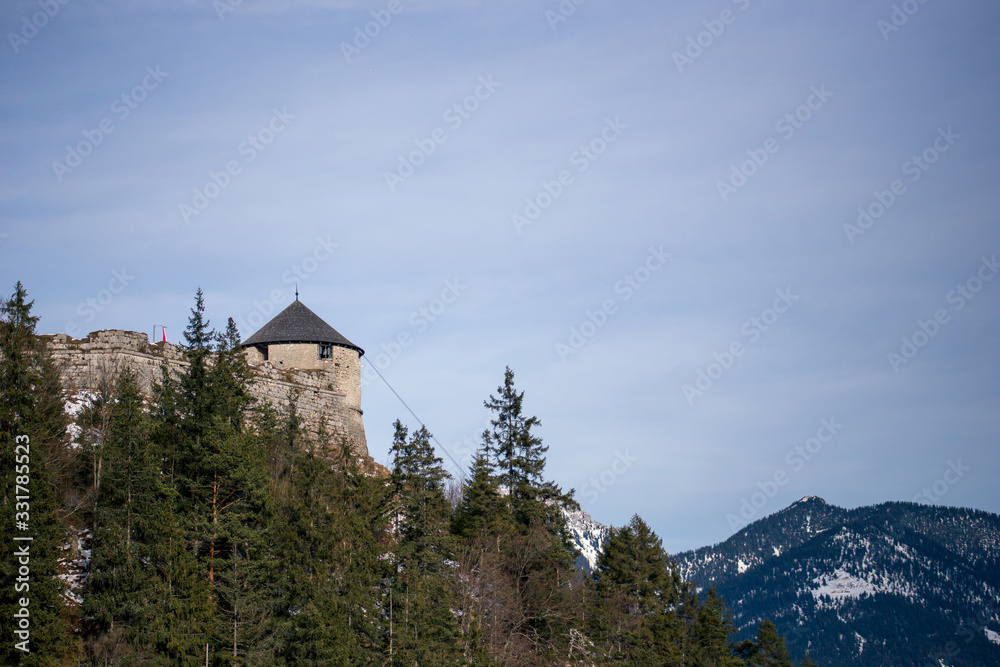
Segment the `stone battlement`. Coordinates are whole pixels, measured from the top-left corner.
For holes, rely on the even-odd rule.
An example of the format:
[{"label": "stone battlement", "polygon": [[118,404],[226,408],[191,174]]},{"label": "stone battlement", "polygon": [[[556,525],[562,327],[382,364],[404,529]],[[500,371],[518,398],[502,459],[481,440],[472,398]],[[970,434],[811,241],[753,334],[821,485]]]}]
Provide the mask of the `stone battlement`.
[{"label": "stone battlement", "polygon": [[[322,428],[334,442],[345,436],[359,457],[369,460],[360,404],[360,389],[353,386],[351,373],[360,371],[350,367],[346,356],[342,366],[340,358],[328,368],[304,369],[276,365],[263,359],[250,348],[246,355],[256,378],[249,391],[257,400],[268,401],[279,408],[287,405],[292,395],[297,393],[297,410],[309,434],[315,437]],[[154,382],[160,380],[163,362],[171,371],[180,372],[188,366],[183,348],[166,342],[150,343],[145,333],[117,330],[103,330],[90,333],[86,338],[75,339],[65,334],[43,335],[59,368],[64,388],[73,392],[96,390],[103,378],[112,378],[126,368],[131,369],[142,391],[148,396]]]}]

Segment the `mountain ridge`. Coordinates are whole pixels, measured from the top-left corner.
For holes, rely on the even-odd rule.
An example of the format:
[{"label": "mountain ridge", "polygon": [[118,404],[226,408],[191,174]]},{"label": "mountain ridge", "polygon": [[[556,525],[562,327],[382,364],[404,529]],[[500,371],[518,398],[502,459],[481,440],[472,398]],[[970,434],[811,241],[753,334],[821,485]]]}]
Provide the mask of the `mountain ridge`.
[{"label": "mountain ridge", "polygon": [[[773,620],[796,660],[808,652],[816,664],[854,667],[920,665],[955,667],[1000,664],[1000,516],[980,510],[895,501],[848,509],[830,504],[818,496],[806,496],[783,509],[752,522],[721,543],[671,555],[680,575],[705,592],[711,586],[731,610],[736,628],[733,640],[751,637],[761,619]],[[576,562],[583,571],[592,572],[611,528],[599,524],[583,511],[564,511],[569,532],[581,554]]]},{"label": "mountain ridge", "polygon": [[732,610],[738,638],[746,637],[762,618],[770,618],[786,638],[794,656],[807,652],[821,665],[884,665],[945,664],[952,667],[1000,663],[1000,516],[978,510],[893,502],[847,510],[827,503],[821,498],[809,495],[782,510],[752,523],[719,544],[673,555],[682,576],[704,589],[712,586]]}]

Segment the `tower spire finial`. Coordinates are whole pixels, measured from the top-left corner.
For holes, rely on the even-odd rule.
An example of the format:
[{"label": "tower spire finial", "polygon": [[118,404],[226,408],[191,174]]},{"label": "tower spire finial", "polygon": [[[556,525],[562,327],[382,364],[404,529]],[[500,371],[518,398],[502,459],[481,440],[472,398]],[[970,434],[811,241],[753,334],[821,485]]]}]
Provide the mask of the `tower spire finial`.
[{"label": "tower spire finial", "polygon": [[297,302],[299,300],[298,283],[296,282],[295,298]]}]

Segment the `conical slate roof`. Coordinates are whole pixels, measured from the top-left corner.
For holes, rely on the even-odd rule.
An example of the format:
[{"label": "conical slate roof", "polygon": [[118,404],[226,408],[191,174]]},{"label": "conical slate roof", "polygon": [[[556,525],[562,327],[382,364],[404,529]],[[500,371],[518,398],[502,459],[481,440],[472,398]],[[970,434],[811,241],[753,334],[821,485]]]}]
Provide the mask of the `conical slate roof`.
[{"label": "conical slate roof", "polygon": [[363,350],[349,341],[297,299],[267,323],[243,343],[243,347],[261,344],[286,343],[320,343],[331,344],[356,350],[363,355]]}]

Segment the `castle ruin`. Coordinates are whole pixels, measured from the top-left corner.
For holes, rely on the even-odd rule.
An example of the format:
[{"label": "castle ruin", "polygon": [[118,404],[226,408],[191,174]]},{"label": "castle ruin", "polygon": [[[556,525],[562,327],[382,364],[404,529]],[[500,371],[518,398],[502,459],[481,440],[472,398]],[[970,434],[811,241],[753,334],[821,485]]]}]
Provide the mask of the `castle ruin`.
[{"label": "castle ruin", "polygon": [[[334,442],[345,437],[358,457],[369,460],[361,407],[360,358],[364,353],[297,299],[242,344],[248,362],[256,378],[249,391],[257,400],[268,401],[280,408],[295,397],[298,412],[309,434],[315,436],[322,431]],[[133,372],[142,391],[148,396],[154,382],[161,379],[161,368],[164,362],[171,371],[182,372],[188,365],[183,348],[166,342],[150,343],[146,333],[117,330],[100,330],[78,340],[62,334],[44,336],[55,361],[59,365],[63,384],[67,391],[76,393],[96,390],[103,378],[115,376],[126,368]]]}]

